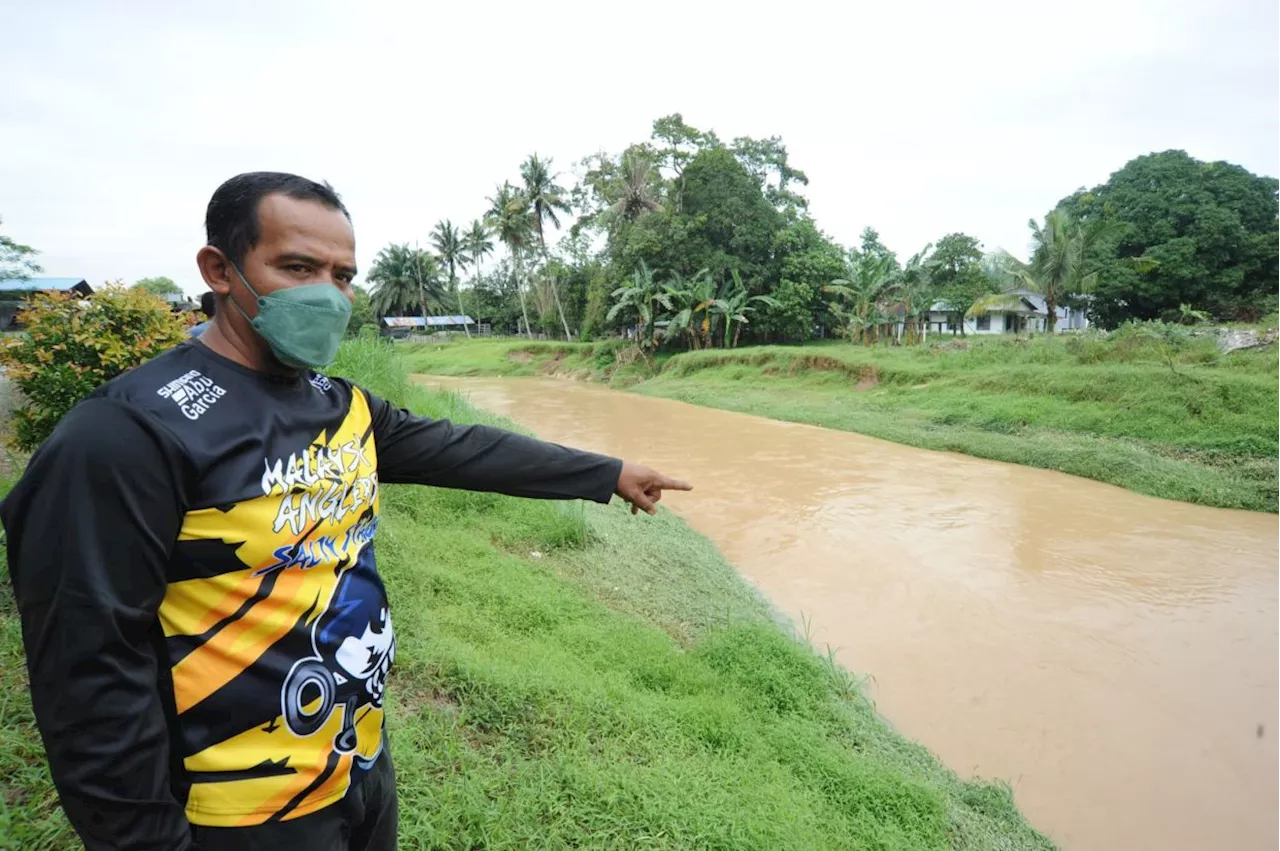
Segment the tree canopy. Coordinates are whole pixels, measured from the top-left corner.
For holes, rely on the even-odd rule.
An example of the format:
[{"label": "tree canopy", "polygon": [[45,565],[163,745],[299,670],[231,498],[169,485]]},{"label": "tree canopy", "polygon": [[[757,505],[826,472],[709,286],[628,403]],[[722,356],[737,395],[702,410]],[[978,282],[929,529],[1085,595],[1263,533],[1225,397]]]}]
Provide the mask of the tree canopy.
[{"label": "tree canopy", "polygon": [[0,281],[27,277],[39,273],[43,270],[33,259],[39,252],[30,246],[19,243],[5,234],[0,234]]},{"label": "tree canopy", "polygon": [[[1026,263],[1000,252],[986,252],[976,236],[947,232],[933,244],[893,251],[873,227],[866,227],[853,247],[839,245],[813,220],[804,192],[810,181],[779,136],[722,138],[674,113],[654,120],[649,135],[613,152],[599,152],[577,162],[576,180],[537,152],[512,166],[467,230],[445,219],[430,237],[434,250],[420,265],[407,246],[388,246],[371,276],[374,307],[420,310],[446,296],[455,310],[461,301],[497,330],[579,337],[622,332],[651,347],[670,323],[663,345],[707,346],[796,341],[838,333],[865,343],[887,339],[907,343],[942,329],[964,334],[963,317],[992,309],[1014,287],[1039,292],[1050,306],[1088,307],[1095,322],[1109,327],[1128,320],[1209,314],[1218,319],[1250,319],[1275,308],[1277,275],[1277,182],[1229,164],[1199,162],[1179,150],[1136,158],[1094,190],[1081,190],[1032,223],[1034,253]],[[482,276],[479,261],[496,247],[496,268]]]},{"label": "tree canopy", "polygon": [[978,239],[962,233],[952,233],[944,236],[936,243],[932,256],[933,265],[932,276],[936,298],[945,308],[953,325],[964,331],[963,318],[980,299],[996,292],[999,288],[999,280],[984,264],[984,254]]},{"label": "tree canopy", "polygon": [[1175,315],[1184,303],[1223,319],[1253,319],[1276,308],[1279,182],[1274,178],[1258,176],[1227,162],[1200,162],[1179,149],[1134,158],[1102,185],[1070,195],[1059,205],[1082,222],[1105,221],[1121,225],[1114,234],[1094,248],[1100,271],[1092,309],[1100,321],[1110,326],[1129,319],[1153,319]]},{"label": "tree canopy", "polygon": [[140,279],[133,286],[137,289],[145,291],[155,296],[182,295],[182,288],[170,278],[161,276]]}]

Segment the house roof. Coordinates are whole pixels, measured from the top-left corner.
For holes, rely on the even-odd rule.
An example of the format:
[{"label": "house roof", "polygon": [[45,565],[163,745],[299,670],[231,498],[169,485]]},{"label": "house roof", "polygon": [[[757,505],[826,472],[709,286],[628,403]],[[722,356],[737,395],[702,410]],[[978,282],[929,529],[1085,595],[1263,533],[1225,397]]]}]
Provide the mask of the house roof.
[{"label": "house roof", "polygon": [[1027,295],[1019,294],[1019,302],[1016,309],[1006,309],[1005,313],[1015,313],[1027,315],[1047,315],[1043,300]]},{"label": "house roof", "polygon": [[[1009,313],[1042,314],[1046,312],[1043,306],[1043,300],[1038,304],[1032,299],[1019,293],[1010,292],[1010,296],[1018,295],[1020,304],[1016,307],[992,307],[987,309],[985,313]],[[930,312],[947,312],[952,310],[951,306],[945,301],[937,301],[931,305]],[[1014,299],[1010,298],[1011,304]]]},{"label": "house roof", "polygon": [[[1016,308],[989,308],[986,313],[1017,313],[1026,315],[1047,316],[1047,305],[1042,295],[1023,289],[1015,289],[1004,293],[1012,297],[1016,296],[1021,304]],[[952,309],[945,301],[937,301],[931,306],[930,311],[947,311]],[[1065,318],[1068,310],[1059,304],[1055,309],[1060,318]]]},{"label": "house roof", "polygon": [[1041,295],[1025,290],[1015,290],[1010,293],[1020,296],[1021,300],[1029,305],[1035,313],[1042,314],[1047,314],[1047,306],[1045,300]]},{"label": "house roof", "polygon": [[38,276],[40,277],[16,278],[0,281],[0,291],[18,291],[27,292],[50,291],[69,291],[82,284],[86,288],[90,287],[84,279],[76,277],[56,277]]},{"label": "house roof", "polygon": [[449,315],[445,316],[429,316],[424,318],[419,316],[395,317],[384,317],[383,322],[389,327],[444,327],[468,324],[476,324],[474,319],[469,316],[459,315]]}]

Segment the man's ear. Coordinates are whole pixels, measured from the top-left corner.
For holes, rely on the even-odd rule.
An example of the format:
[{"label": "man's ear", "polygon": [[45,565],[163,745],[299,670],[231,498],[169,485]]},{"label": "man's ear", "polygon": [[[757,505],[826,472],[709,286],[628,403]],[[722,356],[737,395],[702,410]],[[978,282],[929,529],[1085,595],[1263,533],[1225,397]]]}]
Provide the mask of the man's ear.
[{"label": "man's ear", "polygon": [[222,299],[228,297],[232,286],[232,279],[235,273],[230,262],[220,249],[207,245],[200,249],[197,255],[197,263],[203,279],[211,290]]}]

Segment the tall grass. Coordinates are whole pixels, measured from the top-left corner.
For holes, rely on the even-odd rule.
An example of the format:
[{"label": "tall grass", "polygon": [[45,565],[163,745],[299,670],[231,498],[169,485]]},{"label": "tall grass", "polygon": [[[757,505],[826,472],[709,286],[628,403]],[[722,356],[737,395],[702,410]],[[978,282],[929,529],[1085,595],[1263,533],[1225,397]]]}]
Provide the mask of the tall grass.
[{"label": "tall grass", "polygon": [[[1278,394],[1276,348],[1219,355],[1211,339],[1190,337],[1154,338],[1138,331],[1113,334],[1024,340],[946,340],[925,346],[868,348],[838,344],[689,352],[665,359],[631,390],[731,410],[862,433],[911,445],[1061,471],[1123,486],[1150,495],[1221,507],[1277,512]],[[409,356],[411,367],[426,372],[512,374],[512,364],[529,375],[588,359],[587,350],[560,352],[554,360],[533,349],[517,362],[498,344],[477,343],[443,352],[417,351]],[[608,380],[608,373],[581,373]]]},{"label": "tall grass", "polygon": [[[456,491],[387,486],[377,549],[398,629],[397,664],[389,690],[390,741],[399,776],[402,849],[668,848],[673,849],[1010,849],[1051,847],[1019,816],[1007,785],[961,781],[926,750],[901,738],[859,697],[854,679],[776,621],[767,605],[742,582],[711,545],[670,514],[635,519],[621,506],[568,506]],[[12,685],[0,703],[1,847],[46,849],[74,847],[55,807],[23,688],[20,640],[8,593],[0,601],[0,671]],[[374,340],[347,344],[334,370],[417,412],[467,421],[495,421],[457,398],[411,387],[388,348]]]}]

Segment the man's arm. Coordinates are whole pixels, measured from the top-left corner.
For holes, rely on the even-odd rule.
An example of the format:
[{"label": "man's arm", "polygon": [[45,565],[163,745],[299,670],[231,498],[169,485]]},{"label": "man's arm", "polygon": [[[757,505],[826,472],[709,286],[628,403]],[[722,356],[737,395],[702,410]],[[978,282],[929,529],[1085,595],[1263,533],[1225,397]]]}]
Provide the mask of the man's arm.
[{"label": "man's arm", "polygon": [[64,811],[89,851],[144,849],[175,851],[194,847],[183,808],[171,792],[169,732],[157,684],[158,609],[165,593],[167,562],[182,521],[181,458],[173,439],[116,401],[94,398],[71,411],[40,450],[0,511],[7,534],[9,568],[20,612],[35,715]]},{"label": "man's arm", "polygon": [[415,415],[369,394],[380,482],[421,484],[544,499],[586,499],[607,504],[618,486],[624,463],[618,459],[556,445],[497,428],[479,425],[459,426],[447,420],[435,420]]}]

